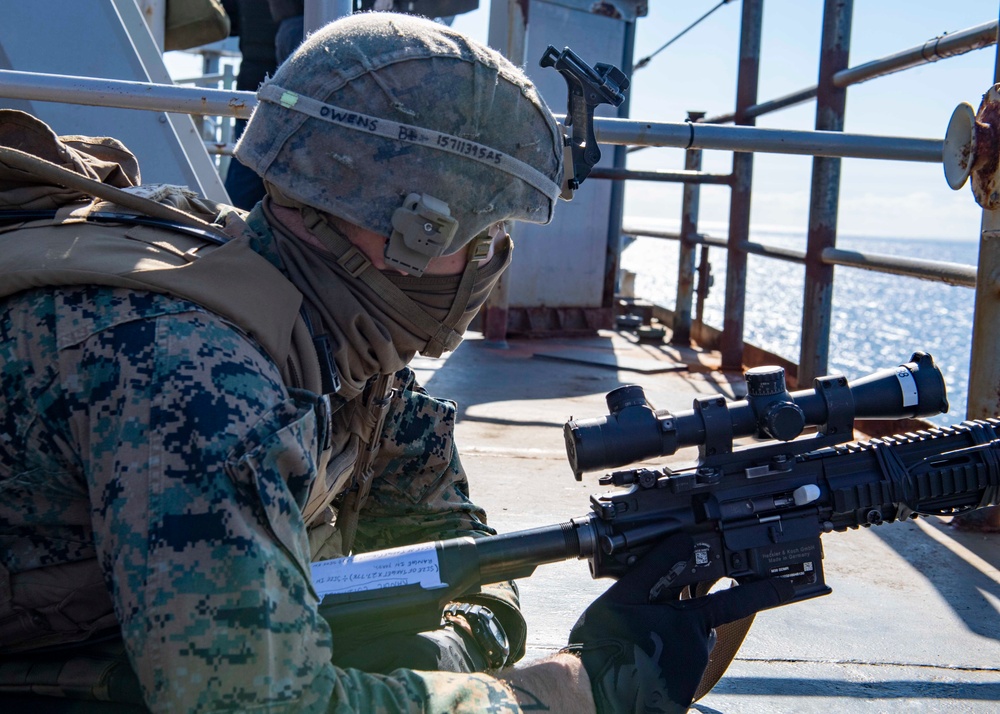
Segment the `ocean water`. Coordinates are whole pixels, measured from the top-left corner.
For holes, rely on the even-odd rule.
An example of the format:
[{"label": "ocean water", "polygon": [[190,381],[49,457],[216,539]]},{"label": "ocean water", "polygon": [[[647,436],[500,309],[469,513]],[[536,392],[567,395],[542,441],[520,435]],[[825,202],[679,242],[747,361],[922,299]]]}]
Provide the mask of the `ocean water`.
[{"label": "ocean water", "polygon": [[[929,420],[942,425],[963,421],[967,400],[974,293],[973,289],[837,265],[834,272],[833,309],[828,373],[842,373],[850,380],[907,361],[917,349],[932,354],[943,373],[948,389],[950,411]],[[804,281],[804,266],[751,254],[748,259],[745,340],[798,363],[799,359]],[[640,237],[622,253],[622,268],[636,273],[636,295],[672,308],[676,300],[679,242]],[[939,240],[839,235],[837,248],[973,265],[977,263],[978,243],[974,240]],[[709,252],[714,282],[705,301],[705,323],[720,329],[723,321],[726,256],[724,249],[712,247]],[[805,250],[806,235],[775,231],[754,231],[750,240],[771,246]]]}]

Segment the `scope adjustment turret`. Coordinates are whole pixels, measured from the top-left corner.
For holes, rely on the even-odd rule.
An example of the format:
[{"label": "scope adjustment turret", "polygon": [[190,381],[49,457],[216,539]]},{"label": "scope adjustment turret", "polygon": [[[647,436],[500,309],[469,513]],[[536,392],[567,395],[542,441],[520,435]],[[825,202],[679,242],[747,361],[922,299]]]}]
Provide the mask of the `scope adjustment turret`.
[{"label": "scope adjustment turret", "polygon": [[789,441],[799,436],[805,427],[806,421],[804,413],[787,392],[784,369],[779,366],[761,366],[747,370],[745,376],[748,392],[747,400],[757,417],[758,435],[783,441]]},{"label": "scope adjustment turret", "polygon": [[781,366],[762,366],[752,368],[746,371],[745,378],[748,392],[748,396],[755,397],[773,396],[782,394],[786,391],[785,372]]}]

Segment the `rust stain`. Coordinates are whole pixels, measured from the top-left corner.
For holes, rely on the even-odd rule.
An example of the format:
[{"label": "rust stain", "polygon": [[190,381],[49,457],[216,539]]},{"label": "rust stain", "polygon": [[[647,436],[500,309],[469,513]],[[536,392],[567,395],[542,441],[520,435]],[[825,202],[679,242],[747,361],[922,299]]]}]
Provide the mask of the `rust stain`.
[{"label": "rust stain", "polygon": [[963,170],[967,170],[969,168],[972,157],[972,148],[971,144],[966,144],[961,148],[960,157],[960,166]]},{"label": "rust stain", "polygon": [[591,13],[596,15],[603,16],[618,20],[622,19],[621,13],[611,2],[595,2],[591,7]]},{"label": "rust stain", "polygon": [[517,0],[517,5],[518,5],[522,15],[523,22],[526,26],[528,22],[529,12],[529,8],[530,0]]},{"label": "rust stain", "polygon": [[1000,161],[1000,94],[995,86],[983,98],[976,116],[975,133],[975,154],[972,175],[974,194],[982,207],[992,210],[1000,206],[1000,190],[997,185],[1000,178],[997,174]]}]

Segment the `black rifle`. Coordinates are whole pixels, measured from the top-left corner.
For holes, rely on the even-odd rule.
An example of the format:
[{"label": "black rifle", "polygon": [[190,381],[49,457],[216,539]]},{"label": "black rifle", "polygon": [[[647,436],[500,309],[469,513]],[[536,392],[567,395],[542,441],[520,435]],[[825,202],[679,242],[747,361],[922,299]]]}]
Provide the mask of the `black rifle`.
[{"label": "black rifle", "polygon": [[[569,460],[575,474],[673,453],[682,446],[699,445],[698,462],[682,468],[636,468],[612,472],[599,482],[618,489],[591,498],[591,513],[565,523],[480,539],[466,537],[424,545],[416,555],[366,554],[396,581],[377,580],[372,589],[326,595],[320,608],[335,627],[350,630],[365,621],[369,633],[425,630],[439,627],[441,608],[448,600],[477,591],[481,585],[529,576],[538,565],[574,558],[589,559],[593,577],[619,577],[657,542],[680,531],[691,535],[692,548],[681,564],[663,575],[660,596],[677,599],[685,588],[703,586],[726,576],[742,582],[775,577],[790,579],[798,601],[830,593],[823,576],[821,534],[927,515],[951,515],[1000,502],[1000,419],[980,420],[851,444],[854,420],[928,416],[948,410],[943,379],[930,354],[915,353],[909,363],[870,375],[850,385],[842,375],[818,378],[814,389],[787,393],[781,368],[757,368],[747,372],[748,398],[728,404],[720,397],[696,399],[693,411],[676,414],[653,411],[638,386],[625,386],[608,394],[609,416],[566,423],[565,432]],[[406,581],[408,568],[433,570],[440,586],[394,585]],[[752,436],[768,441],[734,448],[733,439]],[[350,558],[336,578],[353,584]],[[818,427],[812,435],[800,436],[809,424]]]}]

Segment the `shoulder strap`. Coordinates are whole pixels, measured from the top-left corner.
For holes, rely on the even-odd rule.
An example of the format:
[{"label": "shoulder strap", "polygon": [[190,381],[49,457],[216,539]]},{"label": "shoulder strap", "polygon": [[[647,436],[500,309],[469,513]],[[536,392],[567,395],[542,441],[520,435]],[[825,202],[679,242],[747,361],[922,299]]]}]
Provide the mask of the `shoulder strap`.
[{"label": "shoulder strap", "polygon": [[362,438],[362,447],[355,466],[352,482],[337,513],[336,528],[342,535],[342,546],[344,554],[350,554],[356,535],[359,515],[368,497],[374,476],[372,466],[380,444],[382,430],[391,399],[394,374],[379,374],[369,384],[362,395],[361,411],[366,422],[368,438]]}]

